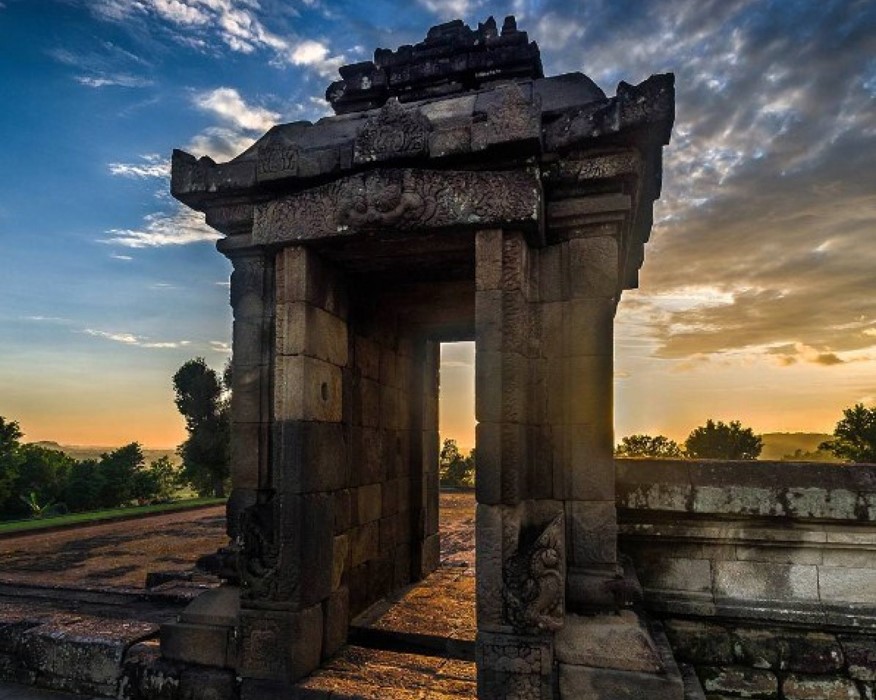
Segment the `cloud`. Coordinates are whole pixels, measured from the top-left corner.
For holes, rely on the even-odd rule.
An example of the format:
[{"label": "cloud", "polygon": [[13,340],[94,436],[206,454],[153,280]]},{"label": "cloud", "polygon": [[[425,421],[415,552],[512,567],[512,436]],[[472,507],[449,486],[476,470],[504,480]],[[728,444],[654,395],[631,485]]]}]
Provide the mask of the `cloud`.
[{"label": "cloud", "polygon": [[22,320],[37,322],[58,323],[66,324],[73,322],[69,319],[55,316],[32,315],[22,317]]},{"label": "cloud", "polygon": [[113,253],[109,255],[113,259],[124,261],[132,261],[133,257],[128,255],[124,255]]},{"label": "cloud", "polygon": [[[876,346],[876,295],[871,294],[876,258],[872,237],[876,224],[876,173],[869,162],[876,149],[876,64],[860,58],[876,54],[876,6],[859,2],[792,3],[712,0],[697,3],[669,0],[664,3],[566,3],[548,0],[537,5],[520,3],[536,27],[520,23],[541,45],[546,74],[581,69],[608,89],[621,78],[636,83],[654,72],[676,72],[677,118],[671,144],[664,151],[663,198],[656,204],[654,232],[647,249],[638,292],[626,292],[618,319],[624,330],[623,343],[637,337],[637,352],[662,359],[723,358],[838,366]],[[712,291],[713,301],[666,303],[683,296],[692,284]],[[772,354],[769,347],[793,346],[791,354]]]},{"label": "cloud", "polygon": [[111,174],[119,176],[137,179],[160,178],[170,178],[170,160],[157,154],[148,154],[140,156],[142,162],[138,163],[111,163],[108,165]]},{"label": "cloud", "polygon": [[232,350],[231,346],[226,342],[213,340],[209,343],[212,351],[223,353],[230,354]]},{"label": "cloud", "polygon": [[236,89],[227,87],[221,87],[213,90],[196,94],[194,98],[194,103],[199,109],[211,113],[223,121],[239,129],[260,132],[264,132],[276,124],[280,118],[280,114],[261,107],[255,107],[247,104]]},{"label": "cloud", "polygon": [[88,87],[99,88],[110,86],[116,86],[134,88],[148,87],[154,84],[152,80],[125,74],[102,74],[100,75],[78,75],[73,77],[77,82]]},{"label": "cloud", "polygon": [[150,67],[150,62],[110,42],[102,42],[89,51],[76,52],[63,48],[49,50],[49,56],[58,62],[75,69],[77,73],[72,76],[75,81],[84,86],[94,88],[114,87],[137,88],[145,88],[155,84],[152,79],[138,75],[136,71],[142,71],[144,67]]},{"label": "cloud", "polygon": [[242,0],[97,0],[88,6],[99,19],[117,22],[125,22],[137,17],[157,19],[174,32],[174,39],[195,49],[215,49],[219,53],[218,43],[237,53],[251,54],[257,51],[266,51],[272,54],[272,63],[276,65],[295,65],[307,67],[324,76],[333,75],[345,59],[342,55],[332,56],[329,46],[323,41],[314,38],[279,34],[268,29],[259,15],[261,9],[258,2]]},{"label": "cloud", "polygon": [[217,161],[227,161],[238,155],[251,146],[260,135],[282,120],[281,115],[264,107],[249,105],[235,88],[221,87],[212,90],[196,93],[193,98],[193,104],[199,109],[215,116],[223,124],[206,128],[191,139],[185,149],[198,155],[207,155]]},{"label": "cloud", "polygon": [[110,332],[87,328],[81,331],[88,335],[109,340],[126,345],[134,346],[153,349],[174,349],[187,346],[191,344],[189,340],[175,341],[152,341],[145,337],[123,332]]},{"label": "cloud", "polygon": [[466,18],[471,15],[474,10],[484,3],[477,0],[418,0],[419,4],[442,19],[447,19]]},{"label": "cloud", "polygon": [[234,129],[222,127],[209,127],[192,138],[186,147],[186,150],[199,156],[207,155],[217,162],[227,161],[242,153],[256,141],[257,136],[241,132]]},{"label": "cloud", "polygon": [[207,226],[200,213],[177,204],[172,212],[155,212],[144,217],[144,226],[136,229],[111,229],[107,231],[108,238],[100,239],[100,242],[132,248],[144,248],[182,245],[219,239],[221,235],[213,229]]}]

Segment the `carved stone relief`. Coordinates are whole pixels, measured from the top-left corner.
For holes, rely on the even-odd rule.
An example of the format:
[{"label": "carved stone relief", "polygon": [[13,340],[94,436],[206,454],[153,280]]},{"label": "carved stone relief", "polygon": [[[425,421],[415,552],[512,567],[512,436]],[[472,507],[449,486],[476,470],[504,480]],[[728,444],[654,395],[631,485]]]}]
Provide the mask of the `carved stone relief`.
[{"label": "carved stone relief", "polygon": [[557,630],[563,626],[564,610],[565,569],[564,518],[561,512],[541,533],[533,543],[527,544],[522,538],[520,550],[506,561],[503,574],[504,584],[503,593],[505,618],[520,633],[536,633]]},{"label": "carved stone relief", "polygon": [[393,158],[426,155],[428,151],[428,139],[431,126],[428,118],[417,109],[406,109],[401,106],[396,98],[391,98],[379,112],[367,120],[358,134],[354,146],[354,162],[358,164],[388,160]]},{"label": "carved stone relief", "polygon": [[531,171],[432,171],[408,169],[381,169],[357,175],[257,206],[253,234],[255,243],[274,243],[353,234],[359,231],[428,229],[455,226],[518,223],[534,224],[537,220],[541,194],[536,179]]},{"label": "carved stone relief", "polygon": [[240,535],[242,546],[238,559],[239,572],[241,585],[241,598],[249,600],[272,600],[278,597],[278,588],[279,559],[281,543],[274,524],[274,511],[272,503],[256,504],[244,510],[240,519]]}]

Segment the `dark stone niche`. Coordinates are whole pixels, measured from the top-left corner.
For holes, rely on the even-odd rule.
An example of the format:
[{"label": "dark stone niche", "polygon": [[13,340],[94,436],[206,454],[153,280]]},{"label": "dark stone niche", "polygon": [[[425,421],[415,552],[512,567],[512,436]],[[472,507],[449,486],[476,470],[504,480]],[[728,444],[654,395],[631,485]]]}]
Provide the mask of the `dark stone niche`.
[{"label": "dark stone niche", "polygon": [[414,45],[403,45],[396,50],[376,49],[373,60],[344,66],[339,69],[342,80],[332,83],[326,91],[326,97],[337,115],[371,109],[384,105],[390,97],[397,97],[400,102],[409,102],[474,90],[488,84],[515,79],[535,79],[544,77],[538,44],[529,41],[527,33],[518,30],[514,16],[507,16],[499,32],[496,21],[491,16],[474,31],[460,19],[432,27],[423,41]]}]

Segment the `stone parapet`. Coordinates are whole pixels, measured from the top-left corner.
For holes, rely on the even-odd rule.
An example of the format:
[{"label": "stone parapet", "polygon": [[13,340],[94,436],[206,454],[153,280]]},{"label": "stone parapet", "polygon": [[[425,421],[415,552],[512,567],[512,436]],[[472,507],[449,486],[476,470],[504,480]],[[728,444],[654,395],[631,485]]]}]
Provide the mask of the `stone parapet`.
[{"label": "stone parapet", "polygon": [[632,558],[644,589],[646,609],[663,619],[677,659],[695,665],[706,692],[718,697],[816,698],[873,698],[876,675],[876,466],[762,462],[616,460],[621,549]]}]

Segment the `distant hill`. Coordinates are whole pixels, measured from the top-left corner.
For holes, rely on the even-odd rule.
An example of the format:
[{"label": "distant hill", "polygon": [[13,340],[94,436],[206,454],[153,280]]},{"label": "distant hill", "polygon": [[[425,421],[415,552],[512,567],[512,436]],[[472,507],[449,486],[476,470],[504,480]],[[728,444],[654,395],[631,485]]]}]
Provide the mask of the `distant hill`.
[{"label": "distant hill", "polygon": [[[60,451],[72,458],[80,461],[88,459],[99,459],[102,454],[111,452],[120,446],[101,447],[103,446],[87,446],[63,445],[53,441],[40,441],[31,443],[47,449]],[[175,465],[180,465],[180,460],[174,450],[169,450],[147,449],[143,448],[143,453],[147,464],[160,458],[166,456],[170,458],[171,462]]]},{"label": "distant hill", "polygon": [[764,460],[780,460],[789,455],[793,455],[798,449],[803,453],[811,453],[803,459],[823,461],[839,462],[839,460],[828,453],[817,453],[819,444],[832,438],[831,434],[813,433],[804,433],[765,433],[761,435],[764,447],[759,459]]}]

